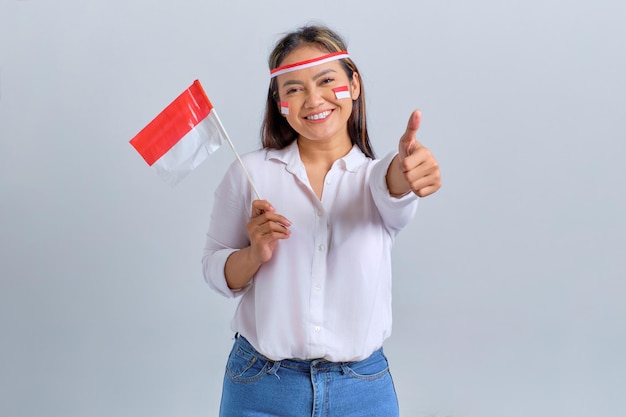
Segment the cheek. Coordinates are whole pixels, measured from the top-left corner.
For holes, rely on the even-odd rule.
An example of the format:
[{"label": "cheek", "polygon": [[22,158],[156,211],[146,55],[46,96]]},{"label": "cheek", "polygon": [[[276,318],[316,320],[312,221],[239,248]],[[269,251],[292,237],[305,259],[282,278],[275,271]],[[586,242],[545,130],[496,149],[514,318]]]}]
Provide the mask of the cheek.
[{"label": "cheek", "polygon": [[295,111],[292,110],[290,114],[285,116],[285,118],[288,123],[294,130],[298,131],[299,127],[301,126],[302,122]]},{"label": "cheek", "polygon": [[351,114],[353,110],[354,106],[354,102],[352,98],[350,96],[349,99],[345,100],[342,100],[341,106],[344,113]]}]

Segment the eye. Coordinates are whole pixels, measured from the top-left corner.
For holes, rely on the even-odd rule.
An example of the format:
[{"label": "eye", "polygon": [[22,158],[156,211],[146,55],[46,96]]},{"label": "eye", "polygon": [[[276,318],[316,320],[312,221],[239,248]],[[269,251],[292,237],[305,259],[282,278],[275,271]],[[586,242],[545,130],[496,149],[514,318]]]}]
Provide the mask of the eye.
[{"label": "eye", "polygon": [[301,89],[298,87],[290,87],[292,88],[288,88],[285,92],[286,95],[289,95],[297,93]]},{"label": "eye", "polygon": [[334,78],[330,77],[326,77],[321,80],[320,85],[326,85],[331,83],[335,81]]}]

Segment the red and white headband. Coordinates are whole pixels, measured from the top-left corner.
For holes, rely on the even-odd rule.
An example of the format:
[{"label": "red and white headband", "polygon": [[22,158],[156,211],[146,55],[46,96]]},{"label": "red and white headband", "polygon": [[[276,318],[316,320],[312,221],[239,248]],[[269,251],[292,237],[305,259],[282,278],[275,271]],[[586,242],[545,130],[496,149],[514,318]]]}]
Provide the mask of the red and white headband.
[{"label": "red and white headband", "polygon": [[282,74],[307,68],[340,59],[349,58],[349,55],[347,51],[340,51],[327,54],[313,59],[307,60],[302,61],[278,67],[270,71],[270,77],[272,78]]}]

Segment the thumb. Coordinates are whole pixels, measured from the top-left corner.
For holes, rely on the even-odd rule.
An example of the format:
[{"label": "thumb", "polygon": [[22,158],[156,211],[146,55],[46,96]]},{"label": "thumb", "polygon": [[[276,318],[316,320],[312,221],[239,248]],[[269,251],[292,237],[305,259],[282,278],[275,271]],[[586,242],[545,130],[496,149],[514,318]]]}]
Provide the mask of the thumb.
[{"label": "thumb", "polygon": [[419,109],[415,109],[410,116],[407,126],[406,133],[411,133],[412,135],[416,135],[418,129],[419,129],[421,122],[421,112]]},{"label": "thumb", "polygon": [[416,139],[417,132],[420,126],[421,120],[421,111],[416,109],[411,114],[408,121],[406,131],[402,136],[400,140],[399,147],[399,152],[404,156],[410,155],[415,148],[419,147],[419,144]]}]

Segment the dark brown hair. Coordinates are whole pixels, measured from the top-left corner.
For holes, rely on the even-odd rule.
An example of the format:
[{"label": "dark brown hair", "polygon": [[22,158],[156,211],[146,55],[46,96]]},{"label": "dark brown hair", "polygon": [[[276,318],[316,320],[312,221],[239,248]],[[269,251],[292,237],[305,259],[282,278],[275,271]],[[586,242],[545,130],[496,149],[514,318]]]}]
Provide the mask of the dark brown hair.
[{"label": "dark brown hair", "polygon": [[[285,57],[291,52],[304,44],[310,44],[330,53],[343,51],[347,50],[345,43],[339,35],[327,27],[321,26],[304,26],[286,35],[278,41],[269,58],[269,70],[279,67]],[[285,118],[279,112],[279,98],[276,78],[272,78],[269,86],[266,105],[265,116],[261,128],[262,144],[264,148],[281,149],[287,146],[297,139],[298,133],[290,126]],[[348,133],[353,144],[357,145],[367,157],[374,159],[375,155],[372,148],[367,130],[363,80],[354,62],[349,58],[342,58],[340,62],[351,82],[355,73],[359,74],[360,82],[360,96],[353,103],[352,111],[348,121]]]}]

